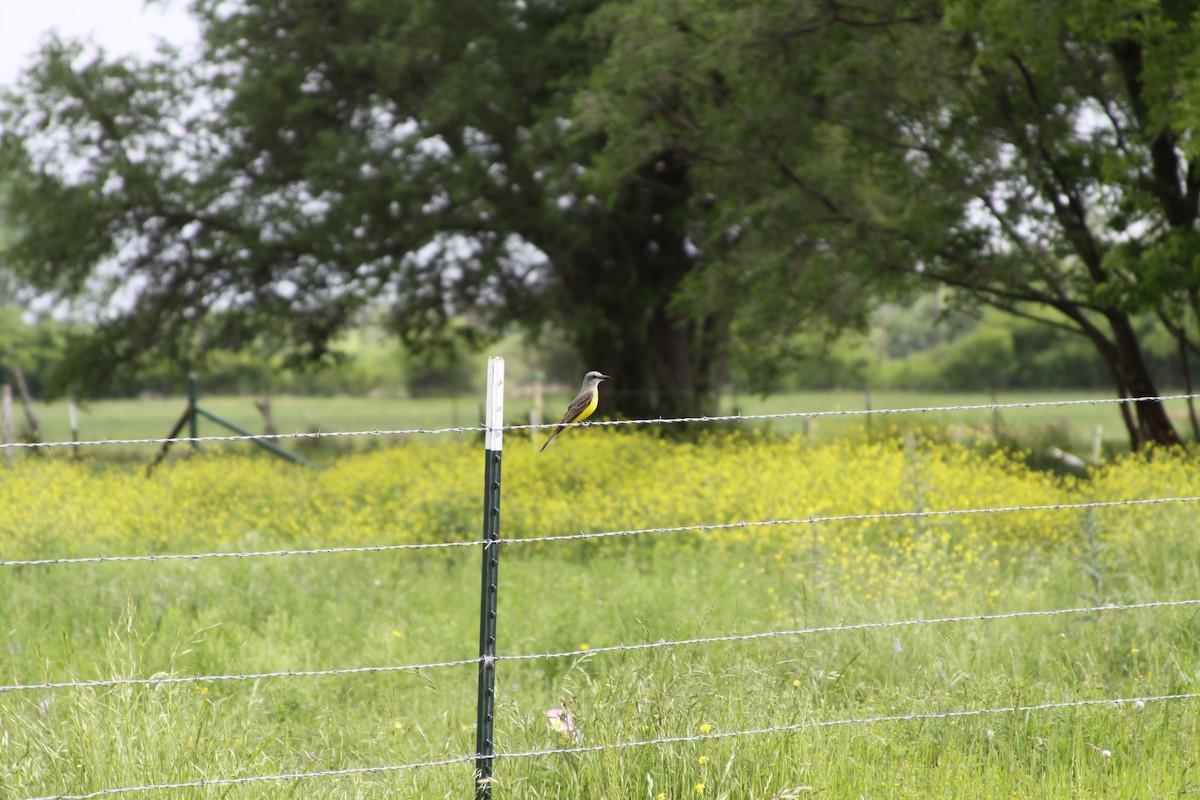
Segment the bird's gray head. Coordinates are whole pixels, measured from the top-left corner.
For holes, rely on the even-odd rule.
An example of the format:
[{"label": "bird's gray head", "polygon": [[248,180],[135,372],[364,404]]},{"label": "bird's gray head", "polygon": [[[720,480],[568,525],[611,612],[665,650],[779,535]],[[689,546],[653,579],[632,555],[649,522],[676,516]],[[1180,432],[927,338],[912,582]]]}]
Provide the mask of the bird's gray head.
[{"label": "bird's gray head", "polygon": [[597,371],[589,371],[585,376],[583,382],[583,387],[585,388],[597,386],[601,381],[611,379],[610,377]]}]

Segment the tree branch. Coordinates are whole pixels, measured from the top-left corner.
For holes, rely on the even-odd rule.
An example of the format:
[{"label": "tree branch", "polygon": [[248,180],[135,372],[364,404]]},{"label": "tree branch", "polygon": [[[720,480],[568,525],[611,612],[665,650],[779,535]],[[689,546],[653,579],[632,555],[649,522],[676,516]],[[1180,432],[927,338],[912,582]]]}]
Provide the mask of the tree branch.
[{"label": "tree branch", "polygon": [[[1196,218],[1195,202],[1190,196],[1193,191],[1192,186],[1181,187],[1181,166],[1176,135],[1163,125],[1150,135],[1149,145],[1152,167],[1152,179],[1148,187],[1158,199],[1171,227],[1189,227]],[[1141,43],[1130,40],[1117,40],[1110,43],[1110,49],[1121,72],[1135,117],[1144,132],[1150,134],[1151,126],[1149,107],[1145,99],[1142,81],[1144,66],[1144,50]],[[1194,177],[1189,167],[1189,178]]]},{"label": "tree branch", "polygon": [[821,190],[813,186],[799,176],[786,164],[775,158],[776,166],[782,175],[806,194],[816,199],[830,211],[843,220],[852,221],[842,211],[836,202]]}]

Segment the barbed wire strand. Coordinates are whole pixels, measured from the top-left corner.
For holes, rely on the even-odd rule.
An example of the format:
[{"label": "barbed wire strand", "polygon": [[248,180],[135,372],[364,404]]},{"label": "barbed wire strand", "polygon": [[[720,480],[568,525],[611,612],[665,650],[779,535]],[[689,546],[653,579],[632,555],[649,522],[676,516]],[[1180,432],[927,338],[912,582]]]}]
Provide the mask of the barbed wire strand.
[{"label": "barbed wire strand", "polygon": [[1011,612],[878,622],[856,623],[764,632],[641,643],[593,647],[553,653],[496,656],[497,661],[549,659],[584,656],[601,653],[632,651],[726,642],[747,641],[828,633],[972,622],[986,622],[1022,618],[1055,616],[1174,607],[1200,606],[1200,599],[1153,601],[1142,603],[1114,604],[1058,609]]},{"label": "barbed wire strand", "polygon": [[482,540],[425,543],[336,547],[301,549],[287,549],[256,551],[207,552],[191,554],[160,554],[109,556],[93,556],[16,560],[0,560],[0,567],[37,566],[65,564],[140,562],[171,561],[194,561],[208,559],[298,556],[332,554],[385,552],[480,546],[488,543]]},{"label": "barbed wire strand", "polygon": [[1135,706],[1152,702],[1189,700],[1200,698],[1200,692],[1165,695],[1053,702],[1022,706],[1011,706],[996,708],[926,712],[791,723],[754,729],[664,737],[646,740],[565,747],[546,750],[495,753],[495,758],[517,758],[567,754],[580,754],[607,750],[702,741],[851,725],[869,725],[892,722],[937,720],[1012,713],[1026,713],[1045,710],[1097,706]]},{"label": "barbed wire strand", "polygon": [[[1200,393],[1128,398],[1103,398],[892,408],[784,412],[759,414],[709,415],[690,417],[632,419],[624,420],[593,420],[565,424],[566,427],[649,425],[745,421],[798,418],[814,418],[849,416],[880,416],[904,414],[926,414],[955,411],[977,411],[1139,403],[1156,401],[1161,402],[1200,398]],[[17,448],[40,448],[181,443],[209,443],[260,440],[310,439],[339,437],[432,435],[485,432],[483,424],[475,426],[458,426],[439,428],[379,429],[354,431],[312,431],[287,433],[160,438],[134,438],[69,441],[0,443],[0,449]],[[504,425],[502,430],[509,431],[556,428],[561,423]]]},{"label": "barbed wire strand", "polygon": [[[1051,702],[1022,706],[887,715],[801,722],[744,730],[711,732],[634,741],[524,751],[500,752],[492,756],[497,759],[533,758],[557,755],[587,754],[592,752],[735,738],[853,725],[868,725],[908,721],[924,721],[1102,706],[1137,708],[1148,703],[1190,700],[1200,698],[1200,692],[1134,697]],[[438,760],[386,766],[351,768],[259,776],[207,779],[167,784],[153,784],[103,789],[83,794],[63,794],[28,798],[24,800],[83,800],[126,793],[235,785],[271,781],[283,781],[404,771],[472,762],[478,757],[474,754]]]},{"label": "barbed wire strand", "polygon": [[343,777],[404,771],[472,762],[478,757],[474,754],[429,761],[395,765],[346,768],[268,775],[207,779],[161,784],[153,784],[101,789],[83,794],[63,794],[28,798],[24,800],[89,800],[93,798],[138,792],[217,787],[269,782],[295,781],[327,777]]},{"label": "barbed wire strand", "polygon": [[1037,511],[1099,509],[1114,507],[1193,502],[1200,501],[1200,496],[1181,496],[1174,497],[1036,505],[1027,505],[963,509],[950,509],[902,512],[881,512],[841,515],[816,516],[799,518],[647,528],[601,532],[501,539],[501,543],[506,545],[543,543],[689,531],[710,531],[788,525],[820,524],[853,521],[867,521]]},{"label": "barbed wire strand", "polygon": [[308,670],[290,670],[270,672],[191,676],[170,676],[143,678],[122,678],[48,682],[36,684],[20,684],[0,686],[0,694],[21,691],[73,688],[109,688],[123,686],[154,686],[176,684],[190,684],[231,681],[252,681],[264,679],[327,676],[338,676],[411,671],[415,672],[477,664],[480,657],[473,657],[464,659],[408,665],[394,665]]},{"label": "barbed wire strand", "polygon": [[[898,408],[833,410],[753,414],[707,415],[692,417],[633,419],[627,420],[592,420],[566,424],[571,427],[671,424],[747,421],[796,418],[813,418],[855,416],[882,416],[904,414],[922,414],[953,411],[975,411],[1077,406],[1183,400],[1200,398],[1200,394],[1179,394],[1177,395],[1151,396],[1132,398],[1103,398],[958,405],[946,406],[902,407]],[[505,425],[504,430],[526,430],[558,427],[558,423]]]},{"label": "barbed wire strand", "polygon": [[[707,524],[698,524],[544,536],[500,539],[499,545],[522,545],[694,531],[713,531],[786,525],[803,525],[845,522],[1024,512],[1097,509],[1200,501],[1200,496],[1179,496],[1175,497],[1132,499],[1073,503],[899,512],[882,512]],[[397,551],[486,546],[493,544],[483,539],[445,542],[254,551],[214,552],[187,554],[160,554],[0,560],[0,567],[37,566],[95,563],[147,562],[177,560],[192,561],[217,558],[251,558],[271,556],[294,556]]]},{"label": "barbed wire strand", "polygon": [[484,426],[457,426],[448,428],[426,429],[380,429],[349,431],[312,431],[287,433],[159,438],[144,438],[102,439],[71,441],[0,443],[0,449],[15,448],[50,448],[74,446],[129,445],[155,444],[235,442],[257,440],[306,439],[367,436],[374,437],[484,432]]},{"label": "barbed wire strand", "polygon": [[[525,661],[574,657],[617,652],[635,651],[730,642],[736,642],[852,631],[1016,619],[1191,606],[1200,606],[1200,599],[1186,599],[1024,611],[846,624],[740,634],[593,647],[568,651],[525,654],[496,655],[494,661]],[[130,685],[155,685],[342,675],[428,670],[478,664],[481,657],[411,665],[366,667],[198,676],[176,676],[152,678],[125,678],[54,682],[0,686],[0,693],[67,688],[105,688]]]}]

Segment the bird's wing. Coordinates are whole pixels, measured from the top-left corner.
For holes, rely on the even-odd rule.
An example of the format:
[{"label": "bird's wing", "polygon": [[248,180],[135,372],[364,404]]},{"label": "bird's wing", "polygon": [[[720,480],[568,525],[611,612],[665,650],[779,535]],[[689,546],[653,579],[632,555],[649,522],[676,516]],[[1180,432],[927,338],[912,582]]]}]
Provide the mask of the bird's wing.
[{"label": "bird's wing", "polygon": [[592,397],[592,393],[588,392],[581,392],[572,402],[569,406],[560,423],[551,434],[538,452],[544,451],[549,444],[564,430],[566,425],[571,423],[577,420],[583,412],[590,404]]},{"label": "bird's wing", "polygon": [[571,403],[563,417],[560,427],[565,424],[571,423],[576,421],[591,402],[594,390],[591,392],[582,392]]}]

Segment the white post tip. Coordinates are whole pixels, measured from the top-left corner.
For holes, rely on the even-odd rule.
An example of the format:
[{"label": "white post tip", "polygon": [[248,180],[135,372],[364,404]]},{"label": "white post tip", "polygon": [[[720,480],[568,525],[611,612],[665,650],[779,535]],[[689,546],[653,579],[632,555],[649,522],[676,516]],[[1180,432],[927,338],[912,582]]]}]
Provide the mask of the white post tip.
[{"label": "white post tip", "polygon": [[502,451],[502,445],[504,418],[503,413],[504,391],[504,358],[492,356],[488,361],[488,369],[485,432],[485,448],[494,451]]}]

